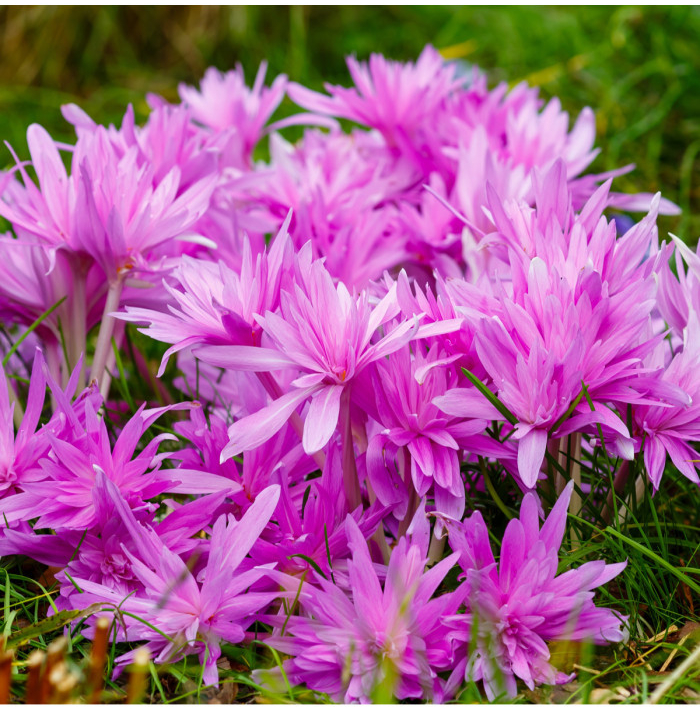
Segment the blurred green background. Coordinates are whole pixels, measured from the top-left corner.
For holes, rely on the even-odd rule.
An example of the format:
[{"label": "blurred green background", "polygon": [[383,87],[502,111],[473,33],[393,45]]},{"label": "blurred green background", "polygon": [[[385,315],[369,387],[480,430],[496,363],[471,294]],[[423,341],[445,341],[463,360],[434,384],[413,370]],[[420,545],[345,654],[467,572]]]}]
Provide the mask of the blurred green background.
[{"label": "blurred green background", "polygon": [[[147,115],[144,93],[152,91],[176,101],[177,82],[197,83],[210,64],[224,70],[241,61],[251,82],[260,60],[269,60],[268,78],[282,72],[316,89],[325,81],[349,84],[343,56],[354,52],[361,60],[375,50],[397,59],[414,59],[426,43],[432,43],[447,56],[483,67],[493,84],[502,79],[514,84],[523,79],[541,87],[543,97],[559,96],[565,109],[574,115],[587,104],[596,111],[601,154],[591,169],[600,171],[634,162],[638,170],[616,182],[624,191],[661,191],[685,210],[681,218],[663,218],[659,224],[662,237],[669,229],[694,244],[700,235],[700,7],[502,7],[208,6],[4,7],[0,8],[0,135],[26,157],[25,131],[30,122],[39,121],[56,137],[72,141],[72,129],[61,120],[59,105],[73,100],[100,122],[119,122],[127,102],[132,102],[141,120]],[[8,152],[0,165],[11,164]]]}]

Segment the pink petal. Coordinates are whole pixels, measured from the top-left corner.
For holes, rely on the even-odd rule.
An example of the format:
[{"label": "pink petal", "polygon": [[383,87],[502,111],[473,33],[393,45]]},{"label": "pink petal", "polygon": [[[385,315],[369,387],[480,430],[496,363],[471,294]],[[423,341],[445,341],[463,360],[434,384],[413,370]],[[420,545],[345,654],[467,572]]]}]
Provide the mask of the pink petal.
[{"label": "pink petal", "polygon": [[240,345],[206,345],[196,349],[197,358],[210,364],[232,370],[262,372],[294,367],[298,366],[282,353],[276,350],[259,347]]},{"label": "pink petal", "polygon": [[664,466],[666,459],[666,451],[663,445],[656,436],[648,436],[644,443],[644,460],[647,472],[655,490],[658,490],[659,484],[664,471]]},{"label": "pink petal", "polygon": [[276,485],[271,485],[261,492],[239,522],[227,525],[221,524],[216,525],[212,537],[212,551],[207,567],[207,583],[212,582],[214,578],[229,576],[232,570],[236,569],[248,553],[268,523],[274,512],[280,497],[280,487]]},{"label": "pink petal", "polygon": [[406,515],[408,500],[408,493],[406,486],[396,470],[394,462],[398,446],[384,434],[379,434],[372,437],[368,444],[365,461],[368,476],[372,487],[379,501],[386,506],[394,506],[393,513],[397,518],[402,519]]},{"label": "pink petal", "polygon": [[435,470],[435,466],[433,454],[433,449],[429,440],[422,436],[418,436],[408,444],[408,449],[415,464],[422,474],[428,477],[433,477]]},{"label": "pink petal", "polygon": [[572,480],[566,486],[541,528],[539,537],[544,543],[548,550],[553,550],[558,551],[563,539],[566,525],[568,506],[575,486]]},{"label": "pink petal", "polygon": [[700,483],[694,461],[698,459],[698,453],[692,449],[685,443],[677,440],[669,436],[664,436],[664,443],[667,451],[673,463],[685,477],[696,483]]},{"label": "pink petal", "polygon": [[271,438],[287,421],[298,405],[309,397],[317,389],[313,388],[294,390],[282,396],[264,408],[248,416],[233,423],[228,430],[229,442],[221,452],[221,463],[243,451],[256,448]]},{"label": "pink petal", "polygon": [[305,422],[303,434],[303,448],[308,455],[320,450],[327,444],[337,427],[341,396],[344,389],[343,385],[331,385],[322,387],[312,398]]},{"label": "pink petal", "polygon": [[536,493],[528,493],[525,496],[521,505],[520,514],[520,520],[523,526],[526,542],[528,547],[532,547],[539,538],[540,527],[539,524],[539,512],[540,506],[538,503]]},{"label": "pink petal", "polygon": [[434,398],[432,402],[439,409],[449,415],[464,418],[481,418],[489,421],[498,420],[503,420],[503,415],[475,388],[466,389],[462,388],[448,390],[444,395]]},{"label": "pink petal", "polygon": [[518,452],[518,470],[523,483],[529,488],[534,488],[537,482],[538,476],[545,454],[548,436],[545,430],[536,428],[531,430],[519,441]]},{"label": "pink petal", "polygon": [[465,506],[465,496],[463,490],[461,496],[455,495],[449,490],[436,485],[434,488],[434,497],[436,510],[448,516],[458,520],[463,517]]},{"label": "pink petal", "polygon": [[511,584],[517,575],[518,571],[523,565],[526,557],[525,534],[522,523],[517,519],[512,519],[508,524],[505,531],[502,544],[499,571],[500,586],[502,591],[506,593],[510,590]]}]

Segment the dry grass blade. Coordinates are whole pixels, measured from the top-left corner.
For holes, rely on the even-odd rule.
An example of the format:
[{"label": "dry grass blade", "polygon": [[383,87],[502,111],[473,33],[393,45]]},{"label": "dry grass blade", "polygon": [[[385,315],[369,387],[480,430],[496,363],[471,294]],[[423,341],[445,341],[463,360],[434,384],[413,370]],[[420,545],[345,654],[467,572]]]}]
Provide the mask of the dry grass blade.
[{"label": "dry grass blade", "polygon": [[680,679],[695,666],[700,670],[700,644],[693,650],[693,651],[655,690],[649,699],[649,704],[658,704],[673,687],[676,682]]},{"label": "dry grass blade", "polygon": [[646,640],[643,644],[647,645],[657,643],[672,634],[678,632],[679,628],[674,624],[665,630]]},{"label": "dry grass blade", "polygon": [[27,660],[28,675],[27,675],[25,699],[25,704],[37,704],[41,702],[42,680],[42,669],[46,654],[40,650],[35,650],[29,656]]},{"label": "dry grass blade", "polygon": [[661,672],[665,672],[683,644],[685,643],[689,636],[687,635],[680,639],[677,645],[670,654],[666,660],[663,664],[659,671]]},{"label": "dry grass blade", "polygon": [[52,691],[52,677],[56,677],[53,673],[56,667],[65,664],[65,654],[68,646],[66,638],[62,636],[51,643],[47,649],[45,667],[42,676],[41,688],[39,700],[39,703],[48,703],[50,699]]},{"label": "dry grass blade", "polygon": [[90,658],[89,675],[89,684],[91,688],[90,703],[97,704],[100,700],[104,680],[103,675],[107,657],[110,623],[109,619],[102,617],[97,620]]},{"label": "dry grass blade", "polygon": [[150,654],[148,650],[141,648],[136,651],[134,657],[134,661],[130,668],[130,675],[127,687],[127,695],[126,702],[129,704],[141,703],[146,690],[147,682],[149,671]]},{"label": "dry grass blade", "polygon": [[597,688],[592,690],[589,699],[592,704],[609,704],[613,701],[620,702],[630,697],[630,692],[626,689],[622,687],[617,687],[613,689],[603,688]]}]

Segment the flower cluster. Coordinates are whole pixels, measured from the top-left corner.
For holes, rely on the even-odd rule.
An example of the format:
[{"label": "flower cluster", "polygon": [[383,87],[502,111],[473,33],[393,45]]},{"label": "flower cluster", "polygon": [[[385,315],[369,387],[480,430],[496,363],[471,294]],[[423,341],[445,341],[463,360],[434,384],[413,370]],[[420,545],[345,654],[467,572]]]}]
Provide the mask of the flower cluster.
[{"label": "flower cluster", "polygon": [[[0,213],[13,230],[0,238],[0,319],[22,341],[7,353],[0,379],[0,555],[22,554],[58,569],[59,609],[99,608],[82,632],[89,635],[97,616],[115,618],[114,638],[125,645],[118,667],[144,642],[158,664],[197,654],[206,684],[216,684],[222,645],[261,640],[283,654],[284,677],[342,702],[367,702],[385,696],[446,702],[467,682],[481,682],[488,699],[517,695],[519,679],[528,687],[570,681],[551,659],[549,641],[621,642],[627,638],[624,615],[593,605],[594,590],[622,572],[626,563],[594,560],[561,572],[568,505],[580,511],[583,494],[600,505],[642,466],[657,490],[669,458],[682,474],[700,485],[694,442],[700,440],[700,257],[678,241],[659,241],[656,216],[679,211],[659,195],[615,193],[612,181],[629,168],[598,175],[585,172],[596,156],[594,114],[586,108],[572,124],[556,98],[545,104],[531,86],[488,88],[485,76],[446,61],[429,46],[414,63],[348,59],[353,87],[327,86],[323,95],[279,76],[266,88],[264,64],[249,89],[241,68],[225,73],[209,68],[198,88],[180,85],[178,106],[151,95],[148,121],[139,127],[129,107],[120,126],[99,126],[76,105],[63,108],[77,135],[74,145],[59,144],[38,124],[26,131],[32,166],[20,161],[0,181]],[[157,402],[115,396],[112,380],[146,378],[149,365],[138,352],[125,370],[127,327],[162,343]],[[494,554],[490,526],[471,500],[495,480],[522,504]],[[609,211],[616,209],[643,213],[623,234]],[[272,116],[285,96],[304,110],[275,123]],[[304,125],[303,137],[292,144],[282,134],[289,125]],[[269,162],[253,159],[262,140],[269,144]]]}]

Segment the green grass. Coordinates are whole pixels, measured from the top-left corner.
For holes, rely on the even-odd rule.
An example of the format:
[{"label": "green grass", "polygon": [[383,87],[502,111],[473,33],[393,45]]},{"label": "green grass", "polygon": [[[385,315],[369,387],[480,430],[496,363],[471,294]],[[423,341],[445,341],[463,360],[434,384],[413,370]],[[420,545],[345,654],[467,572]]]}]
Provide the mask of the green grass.
[{"label": "green grass", "polygon": [[[696,7],[585,7],[581,8],[373,7],[4,7],[0,8],[0,134],[26,158],[25,128],[33,121],[41,122],[55,137],[70,141],[73,132],[60,116],[60,103],[77,102],[99,122],[119,122],[127,103],[132,102],[140,120],[146,116],[145,92],[153,91],[175,101],[178,82],[197,83],[208,65],[228,69],[240,60],[250,78],[264,58],[270,62],[269,77],[281,72],[316,89],[325,82],[348,83],[343,55],[353,53],[362,59],[375,50],[398,59],[413,59],[428,41],[451,57],[483,67],[493,83],[527,81],[541,87],[543,98],[558,96],[572,116],[588,104],[596,111],[600,154],[591,170],[602,171],[633,162],[638,170],[617,180],[619,191],[661,191],[683,208],[683,216],[659,220],[661,239],[671,230],[693,245],[700,236],[700,9]],[[579,541],[567,541],[566,562],[577,564],[590,559],[629,560],[624,574],[599,595],[603,602],[630,616],[631,641],[625,648],[557,648],[555,655],[562,669],[579,668],[576,681],[564,688],[547,688],[519,695],[518,702],[648,702],[661,687],[661,702],[696,703],[700,697],[700,668],[696,663],[675,679],[673,673],[699,645],[700,521],[697,487],[670,469],[654,498],[648,488],[639,500],[634,496],[632,479],[617,505],[630,508],[624,521],[604,522],[595,506],[585,504],[581,517],[569,518]],[[276,660],[264,645],[223,648],[231,669],[223,669],[220,694],[202,687],[196,658],[151,670],[146,699],[158,703],[184,701],[250,701],[261,694],[250,677],[250,668],[274,668]],[[8,636],[44,619],[57,587],[40,565],[16,558],[0,560],[0,594],[3,606],[2,632]],[[472,493],[470,507],[481,510],[498,538],[506,522],[499,503],[516,515],[519,497],[512,482],[491,471],[492,491]],[[278,692],[261,696],[265,701],[324,701],[310,691],[282,686]],[[90,646],[77,627],[69,635],[71,663],[79,667]],[[41,631],[21,647],[19,670],[32,648],[45,648],[58,632]],[[164,349],[131,330],[132,341],[154,362]],[[137,401],[157,398],[148,383],[136,377],[139,389],[124,392]],[[125,682],[108,683],[105,700],[123,700]],[[466,688],[461,701],[483,701],[476,687]],[[608,479],[599,475],[587,480],[594,489]],[[133,364],[125,353],[123,367],[133,372]],[[16,696],[23,697],[23,684],[18,679]],[[8,151],[0,165],[12,164]]]}]

